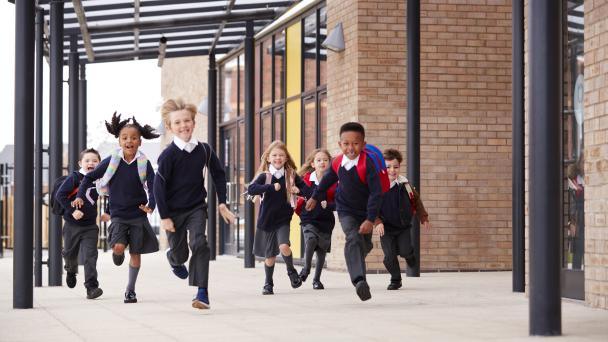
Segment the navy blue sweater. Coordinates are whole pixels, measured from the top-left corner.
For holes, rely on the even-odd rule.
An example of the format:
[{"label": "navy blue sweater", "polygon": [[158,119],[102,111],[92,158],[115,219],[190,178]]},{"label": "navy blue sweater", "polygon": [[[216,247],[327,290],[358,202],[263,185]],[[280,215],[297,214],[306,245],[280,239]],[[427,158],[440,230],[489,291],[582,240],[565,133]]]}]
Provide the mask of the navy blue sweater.
[{"label": "navy blue sweater", "polygon": [[[384,224],[386,230],[404,230],[411,227],[412,211],[411,204],[406,190],[403,184],[399,184],[394,186],[387,192],[383,195],[382,204],[380,212],[380,217]],[[405,226],[401,224],[400,212],[400,208],[404,208],[406,214],[409,214],[408,224]]]},{"label": "navy blue sweater", "polygon": [[75,196],[68,198],[68,196],[74,189],[80,185],[84,175],[77,171],[75,171],[68,176],[57,191],[56,196],[57,201],[64,209],[64,214],[63,216],[65,220],[80,226],[96,225],[97,209],[97,204],[98,194],[95,186],[91,186],[84,191],[84,205],[79,210],[83,212],[83,217],[79,220],[74,219],[72,215],[76,208],[71,207],[71,202],[77,197]]},{"label": "navy blue sweater", "polygon": [[335,183],[339,181],[336,191],[336,209],[340,215],[354,216],[359,219],[366,219],[373,222],[378,215],[382,197],[382,192],[380,180],[377,172],[372,162],[366,162],[366,174],[367,184],[364,184],[359,177],[356,166],[347,171],[344,167],[340,166],[337,175],[331,167],[323,177],[319,185],[313,194],[313,198],[319,201],[325,198],[325,192]]},{"label": "navy blue sweater", "polygon": [[[154,175],[154,170],[150,162],[148,161],[146,176],[146,184],[148,188],[148,195],[140,180],[137,165],[137,161],[133,160],[131,164],[127,164],[122,158],[115,173],[109,182],[109,197],[110,213],[111,217],[116,217],[124,219],[132,219],[146,216],[146,213],[138,207],[141,205],[147,205],[150,209],[155,209],[155,202],[153,193]],[[102,178],[109,164],[111,157],[107,157],[98,165],[96,169],[85,175],[78,193],[77,197],[84,200],[85,189],[91,186],[95,180]]]},{"label": "navy blue sweater", "polygon": [[[322,231],[327,233],[331,233],[335,225],[335,219],[333,211],[336,209],[335,201],[327,204],[327,208],[323,208],[319,202],[312,211],[307,211],[304,206],[300,214],[301,225],[310,224]],[[307,186],[303,189],[302,194],[305,198],[310,198],[317,186],[313,181],[310,187]]]},{"label": "navy blue sweater", "polygon": [[157,203],[160,217],[164,219],[189,210],[204,203],[207,195],[203,170],[206,164],[214,182],[219,204],[226,203],[226,177],[224,169],[215,153],[208,144],[199,143],[190,153],[180,149],[172,142],[165,149],[158,158],[158,171],[155,178],[154,193]]},{"label": "navy blue sweater", "polygon": [[[293,209],[288,201],[286,196],[285,177],[278,179],[272,176],[271,184],[265,184],[266,180],[266,174],[262,173],[248,186],[248,194],[253,195],[264,195],[258,215],[257,228],[266,231],[274,231],[284,224],[289,224],[293,215]],[[295,185],[302,190],[307,186],[299,176],[295,177]],[[274,183],[279,183],[281,187],[280,191],[275,191]]]}]

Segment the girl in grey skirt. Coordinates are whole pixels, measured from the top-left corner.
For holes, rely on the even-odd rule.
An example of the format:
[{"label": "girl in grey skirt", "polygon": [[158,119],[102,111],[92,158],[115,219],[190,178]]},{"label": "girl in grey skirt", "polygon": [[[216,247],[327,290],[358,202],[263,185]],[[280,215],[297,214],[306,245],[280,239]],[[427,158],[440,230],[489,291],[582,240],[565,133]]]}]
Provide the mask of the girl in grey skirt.
[{"label": "girl in grey skirt", "polygon": [[292,287],[297,289],[302,283],[294,266],[289,238],[290,232],[290,224],[296,202],[296,195],[305,185],[301,178],[295,173],[296,167],[284,143],[280,141],[275,141],[263,152],[257,175],[248,187],[248,194],[262,198],[254,240],[254,255],[265,258],[265,282],[262,294],[267,295],[273,294],[273,275],[276,256],[280,252],[287,267],[287,271]]},{"label": "girl in grey skirt", "polygon": [[141,126],[135,119],[120,120],[120,115],[114,114],[110,123],[106,122],[107,131],[119,139],[120,148],[109,157],[105,159],[92,171],[85,175],[74,203],[80,209],[86,194],[83,192],[97,180],[97,189],[100,195],[109,195],[111,222],[109,230],[109,243],[113,251],[113,261],[118,266],[124,262],[124,251],[128,245],[130,254],[129,269],[129,278],[125,294],[124,303],[137,303],[135,284],[141,264],[141,254],[151,253],[159,250],[158,241],[146,215],[154,210],[155,202],[153,194],[154,172],[151,164],[143,153],[137,149],[141,144],[141,138],[152,139],[159,136],[150,125]]},{"label": "girl in grey skirt", "polygon": [[[304,201],[299,201],[298,211],[301,221],[301,226],[304,237],[305,247],[305,263],[299,275],[303,283],[307,278],[310,273],[313,254],[316,252],[317,258],[314,278],[312,284],[314,289],[319,290],[324,289],[324,285],[320,281],[321,272],[325,261],[326,253],[330,252],[332,231],[335,225],[334,211],[335,207],[334,198],[336,183],[327,191],[327,198],[323,201],[311,211],[306,210],[303,205]],[[331,156],[327,150],[323,149],[315,149],[308,156],[299,173],[303,178],[307,186],[303,193],[305,197],[310,198],[314,190],[321,180],[330,165],[331,160]]]}]

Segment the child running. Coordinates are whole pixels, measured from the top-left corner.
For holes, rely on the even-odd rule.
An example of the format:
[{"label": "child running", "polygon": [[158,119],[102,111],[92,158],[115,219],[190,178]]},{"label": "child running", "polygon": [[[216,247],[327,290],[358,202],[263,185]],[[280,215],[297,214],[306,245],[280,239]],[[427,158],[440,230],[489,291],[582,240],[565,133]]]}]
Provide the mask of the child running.
[{"label": "child running", "polygon": [[[315,207],[312,211],[308,211],[303,207],[300,214],[301,226],[304,237],[305,245],[305,263],[299,275],[302,282],[306,281],[311,269],[312,258],[315,251],[317,255],[315,273],[312,284],[313,289],[320,290],[325,288],[320,279],[326,256],[330,251],[331,245],[331,237],[335,222],[333,211],[335,210],[334,196],[336,185],[334,184],[327,192],[327,200],[323,200],[320,206]],[[299,173],[303,178],[308,187],[302,191],[305,197],[310,197],[322,179],[330,164],[331,156],[327,150],[323,149],[315,149],[309,155]]]},{"label": "child running", "polygon": [[99,229],[96,223],[98,194],[94,185],[85,190],[86,200],[81,208],[77,209],[71,205],[70,199],[75,196],[84,176],[95,169],[100,162],[101,158],[98,152],[94,149],[86,149],[81,152],[78,164],[80,169],[71,173],[57,190],[56,197],[57,202],[61,205],[64,211],[63,217],[65,222],[63,229],[63,247],[62,254],[65,260],[66,282],[69,288],[74,288],[77,282],[76,275],[78,271],[78,255],[81,245],[84,256],[85,287],[88,299],[94,299],[104,294],[98,283],[96,266],[98,255],[97,249]]},{"label": "child running", "polygon": [[263,287],[263,295],[270,295],[274,294],[273,272],[277,254],[280,252],[286,265],[289,278],[293,288],[301,287],[302,283],[293,264],[292,252],[290,248],[290,223],[296,202],[296,195],[305,185],[301,178],[296,174],[296,166],[284,143],[278,140],[271,143],[261,156],[261,161],[257,175],[248,187],[248,194],[262,196],[262,201],[259,212],[254,240],[254,255],[265,258],[265,283]]},{"label": "child running", "polygon": [[141,139],[151,139],[159,137],[149,125],[142,126],[133,118],[121,121],[115,112],[110,123],[106,122],[107,131],[119,139],[120,148],[104,160],[92,171],[86,174],[79,189],[77,197],[73,203],[78,208],[82,208],[86,195],[86,191],[98,178],[97,188],[100,195],[109,195],[111,222],[108,239],[113,252],[113,262],[118,266],[122,264],[125,258],[124,251],[128,245],[130,254],[128,283],[126,289],[124,303],[136,303],[135,283],[141,266],[141,254],[153,253],[159,250],[158,241],[147,218],[147,214],[152,212],[155,206],[155,202],[153,194],[154,172],[153,167],[144,154],[138,150],[141,144]]},{"label": "child running", "polygon": [[[165,125],[174,135],[173,142],[164,149],[158,159],[158,172],[155,178],[154,192],[161,220],[161,228],[167,232],[169,246],[167,257],[174,274],[181,279],[189,278],[189,285],[198,287],[197,293],[192,302],[192,307],[200,309],[209,309],[208,280],[210,252],[206,236],[207,210],[204,168],[209,168],[217,193],[219,212],[227,223],[233,222],[235,217],[226,205],[226,179],[225,172],[216,154],[208,144],[199,142],[193,135],[197,110],[194,105],[185,103],[180,99],[175,100],[169,99],[162,105],[161,112]],[[189,259],[188,240],[192,255],[187,269],[183,264]]]}]

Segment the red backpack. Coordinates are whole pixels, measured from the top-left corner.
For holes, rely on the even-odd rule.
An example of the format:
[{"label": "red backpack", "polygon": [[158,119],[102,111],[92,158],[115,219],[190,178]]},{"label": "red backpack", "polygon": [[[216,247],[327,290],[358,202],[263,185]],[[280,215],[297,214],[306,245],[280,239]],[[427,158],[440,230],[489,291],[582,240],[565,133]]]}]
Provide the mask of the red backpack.
[{"label": "red backpack", "polygon": [[[379,176],[382,190],[382,193],[386,193],[390,188],[390,181],[389,179],[385,160],[380,150],[375,146],[367,143],[364,149],[359,156],[358,162],[356,166],[359,177],[363,184],[367,184],[366,173],[366,162],[369,158],[373,164]],[[341,153],[340,155],[336,156],[332,162],[332,168],[337,175],[342,162],[343,156]]]},{"label": "red backpack", "polygon": [[[298,196],[297,200],[296,207],[294,211],[299,217],[305,205],[306,201],[304,197]],[[328,203],[332,202],[334,201],[336,186],[337,188],[337,183],[333,185],[332,185],[327,192],[326,199]],[[306,184],[310,187],[312,183],[310,180],[311,172],[309,172],[304,175],[303,179]]]}]

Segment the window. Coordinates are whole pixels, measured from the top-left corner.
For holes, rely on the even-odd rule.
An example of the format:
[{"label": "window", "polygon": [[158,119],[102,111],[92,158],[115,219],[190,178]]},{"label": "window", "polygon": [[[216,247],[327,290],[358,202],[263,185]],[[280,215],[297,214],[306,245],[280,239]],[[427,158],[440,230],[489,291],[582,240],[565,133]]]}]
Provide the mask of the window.
[{"label": "window", "polygon": [[285,141],[284,132],[284,115],[285,117],[284,107],[279,107],[274,109],[274,134],[273,138],[274,140],[278,140]]},{"label": "window", "polygon": [[326,69],[327,53],[327,49],[321,46],[321,43],[326,39],[327,33],[327,18],[326,7],[322,7],[319,11],[319,32],[318,36],[319,56],[319,85],[326,85]]},{"label": "window", "polygon": [[262,151],[265,151],[268,146],[269,146],[273,139],[272,134],[273,134],[272,119],[273,119],[272,115],[270,111],[266,111],[261,114],[262,119],[262,124],[261,128],[262,134]]},{"label": "window", "polygon": [[320,146],[327,148],[327,134],[328,136],[327,127],[327,94],[328,93],[324,92],[319,95],[319,124]]},{"label": "window", "polygon": [[222,102],[221,106],[222,110],[221,117],[221,121],[225,122],[237,117],[237,112],[238,81],[237,68],[237,59],[235,58],[227,62],[222,69],[222,75],[221,79],[222,85]]},{"label": "window", "polygon": [[262,97],[263,95],[262,107],[269,106],[272,102],[272,83],[273,79],[272,74],[272,40],[267,40],[261,43],[263,56],[262,61]]},{"label": "window", "polygon": [[285,88],[285,68],[286,70],[285,59],[286,43],[285,30],[282,30],[274,36],[274,101],[275,103],[282,100],[285,96],[284,92]]},{"label": "window", "polygon": [[317,114],[316,109],[315,96],[313,95],[304,100],[304,115],[303,132],[303,136],[304,158],[306,158],[314,149],[318,147],[317,142],[317,133],[318,129],[317,122]]},{"label": "window", "polygon": [[316,11],[304,19],[302,27],[303,27],[303,50],[302,48],[304,69],[303,75],[304,81],[304,92],[316,89],[317,85],[317,31],[316,19],[317,15]]},{"label": "window", "polygon": [[239,100],[238,112],[238,116],[244,116],[245,114],[245,71],[244,54],[240,54],[238,57],[238,66],[239,74],[238,72],[239,88],[238,86],[239,92],[238,96]]}]

